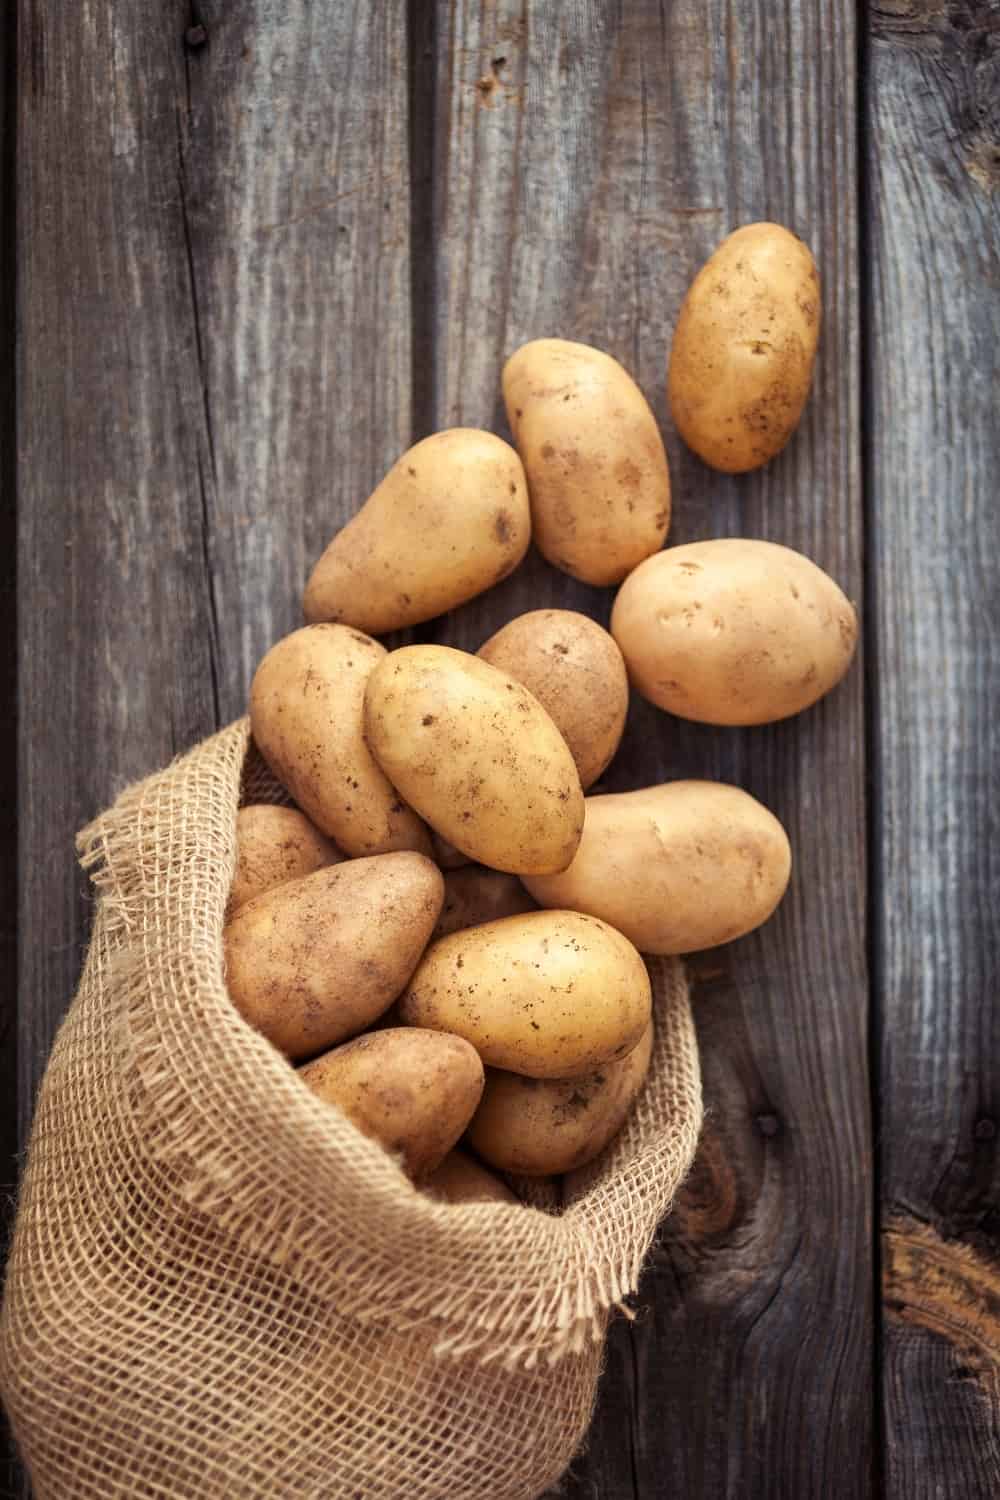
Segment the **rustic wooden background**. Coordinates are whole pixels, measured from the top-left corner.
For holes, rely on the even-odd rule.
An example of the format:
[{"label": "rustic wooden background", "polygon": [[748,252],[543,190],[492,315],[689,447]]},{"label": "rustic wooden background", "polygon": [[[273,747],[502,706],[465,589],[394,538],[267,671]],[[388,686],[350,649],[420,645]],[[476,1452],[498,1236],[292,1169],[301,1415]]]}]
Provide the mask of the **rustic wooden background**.
[{"label": "rustic wooden background", "polygon": [[[16,639],[20,710],[0,816],[4,911],[17,914],[19,1009],[3,1018],[3,1095],[19,1101],[7,1124],[23,1145],[43,1060],[78,973],[90,908],[72,861],[73,831],[122,787],[242,711],[253,666],[270,642],[299,623],[299,593],[311,561],[404,447],[438,426],[505,426],[497,381],[503,356],[525,338],[552,333],[599,343],[631,368],[663,422],[675,486],[674,541],[741,533],[798,546],[831,572],[863,608],[865,655],[834,695],[797,721],[744,732],[682,724],[636,704],[613,785],[697,774],[740,782],[777,812],[790,831],[797,863],[790,895],[766,930],[696,962],[697,1012],[710,1114],[699,1158],[649,1266],[639,1322],[615,1327],[593,1437],[566,1490],[571,1500],[856,1500],[995,1500],[1000,1493],[1000,1012],[998,994],[1000,541],[1000,4],[995,0],[786,0],[454,1],[190,0],[18,0],[1,38],[0,465],[4,623]],[[662,400],[666,347],[685,285],[708,252],[737,223],[780,219],[811,242],[823,272],[825,327],[814,394],[795,441],[763,474],[728,480],[703,468],[674,436]],[[502,587],[419,634],[473,647],[513,613],[548,602],[608,616],[611,594],[577,584],[533,559]],[[14,923],[0,920],[0,966],[14,992]],[[3,667],[0,697],[14,723],[14,666]]]}]

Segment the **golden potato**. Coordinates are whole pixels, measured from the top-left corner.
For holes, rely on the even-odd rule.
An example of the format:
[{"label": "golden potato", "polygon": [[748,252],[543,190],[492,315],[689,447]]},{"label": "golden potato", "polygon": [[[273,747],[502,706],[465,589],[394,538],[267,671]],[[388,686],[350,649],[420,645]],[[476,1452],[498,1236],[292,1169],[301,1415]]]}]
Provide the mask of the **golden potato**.
[{"label": "golden potato", "polygon": [[492,921],[538,909],[520,881],[515,875],[488,869],[479,865],[466,865],[462,868],[446,871],[444,878],[445,896],[440,916],[434,931],[433,938]]},{"label": "golden potato", "polygon": [[567,1078],[586,1073],[631,1051],[638,1044],[650,1018],[651,988],[644,962],[630,942],[606,923],[571,911],[537,911],[496,921],[439,938],[428,949],[399,1001],[399,1014],[404,1023],[465,1036],[489,1065],[541,1078]]},{"label": "golden potato", "polygon": [[354,517],[333,539],[314,569],[304,593],[304,612],[309,621],[336,620],[376,634],[423,622],[490,588],[513,571],[524,556],[530,542],[531,526],[525,474],[517,453],[505,441],[487,431],[459,428],[433,434],[405,452]]},{"label": "golden potato", "polygon": [[670,484],[666,455],[657,423],[639,387],[615,359],[588,345],[557,339],[538,339],[522,346],[509,358],[503,370],[502,387],[509,423],[527,474],[534,541],[548,561],[576,578],[597,585],[614,584],[663,544],[670,521]]},{"label": "golden potato", "polygon": [[474,656],[445,646],[404,646],[375,666],[366,686],[364,716],[366,741],[388,779],[438,833],[470,858],[506,872],[548,872],[566,868],[578,844],[583,812],[583,794],[571,753],[548,714],[523,686]]},{"label": "golden potato", "polygon": [[791,854],[786,833],[774,815],[742,789],[721,783],[689,780],[671,782],[626,793],[598,795],[587,798],[585,829],[578,853],[568,870],[552,877],[522,877],[529,892],[542,906],[590,913],[613,925],[645,954],[682,954],[716,946],[751,931],[769,917],[783,896],[790,876]]},{"label": "golden potato", "polygon": [[466,1128],[481,1098],[484,1081],[483,1066],[474,1048],[460,1037],[408,1027],[365,1035],[322,1056],[298,1071],[303,1082],[324,1101],[338,1107],[363,1133],[381,1142],[391,1152],[401,1154],[406,1171],[417,1180],[437,1169]]},{"label": "golden potato", "polygon": [[271,888],[343,860],[343,855],[298,809],[268,804],[252,804],[240,809],[237,815],[237,835],[236,866],[227,909],[228,917],[249,900]]},{"label": "golden potato", "polygon": [[830,690],[848,670],[857,642],[857,620],[853,607],[832,579],[806,557],[784,546],[756,540],[721,539],[670,548],[647,560],[621,586],[613,608],[611,628],[624,656],[632,684],[654,704],[680,717],[720,725],[752,725],[782,719],[809,707]]},{"label": "golden potato", "polygon": [[451,1203],[490,1202],[519,1203],[519,1199],[503,1181],[462,1150],[455,1148],[423,1182],[424,1190],[434,1197]]},{"label": "golden potato", "polygon": [[224,931],[227,988],[234,1005],[251,1025],[291,1058],[303,1058],[361,1032],[391,1005],[411,975],[436,923],[443,899],[443,879],[437,867],[424,856],[406,851],[341,863],[274,888],[242,905]]},{"label": "golden potato", "polygon": [[517,616],[487,641],[476,654],[523,684],[545,708],[570,748],[584,790],[595,782],[610,762],[621,740],[628,707],[628,680],[622,655],[611,635],[593,620],[572,610],[542,609]]},{"label": "golden potato", "polygon": [[412,809],[405,804],[373,758],[364,741],[362,720],[365,685],[372,670],[387,654],[383,646],[358,631],[332,623],[303,628],[280,640],[263,658],[254,677],[250,697],[250,719],[254,740],[271,770],[313,822],[351,857],[408,849],[430,855],[430,834]]},{"label": "golden potato", "polygon": [[777,223],[755,223],[734,231],[718,248],[697,275],[684,299],[673,339],[668,372],[668,397],[673,419],[682,438],[708,465],[725,472],[744,472],[765,464],[784,447],[798,424],[811,384],[822,315],[818,271],[807,245]]},{"label": "golden potato", "polygon": [[619,1132],[646,1077],[652,1052],[653,1026],[651,1021],[637,1046],[627,1056],[580,1077],[568,1080],[530,1078],[494,1069],[487,1070],[484,1096],[469,1128],[468,1140],[483,1159],[501,1170],[528,1176],[542,1176],[566,1172],[584,1165],[598,1155]]}]

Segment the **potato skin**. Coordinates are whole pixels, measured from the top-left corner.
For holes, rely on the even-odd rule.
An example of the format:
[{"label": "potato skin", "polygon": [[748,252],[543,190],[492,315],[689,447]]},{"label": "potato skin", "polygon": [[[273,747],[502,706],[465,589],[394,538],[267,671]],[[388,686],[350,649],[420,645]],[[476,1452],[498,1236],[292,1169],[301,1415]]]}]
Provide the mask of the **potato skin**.
[{"label": "potato skin", "polygon": [[249,1023],[292,1059],[308,1056],[359,1033],[386,1011],[411,976],[437,920],[443,899],[443,878],[435,865],[421,854],[399,852],[341,863],[269,890],[242,906],[224,930],[227,986],[234,1005]]},{"label": "potato skin", "polygon": [[399,1001],[399,1014],[404,1023],[465,1036],[489,1065],[539,1078],[573,1078],[626,1055],[637,1045],[650,1019],[651,984],[643,961],[630,942],[604,922],[570,911],[538,911],[499,920],[443,937],[430,946]]},{"label": "potato skin", "polygon": [[521,346],[506,362],[501,381],[509,423],[527,474],[534,541],[548,562],[579,579],[597,585],[614,584],[663,544],[670,521],[670,484],[666,455],[656,420],[637,384],[614,358],[588,345],[557,339],[538,339]]},{"label": "potato skin", "polygon": [[541,609],[518,616],[486,641],[477,654],[484,660],[521,682],[545,708],[570,748],[584,789],[594,783],[610,763],[620,743],[628,709],[628,679],[620,650],[610,634],[589,617],[573,611]]},{"label": "potato skin", "polygon": [[466,1128],[481,1098],[484,1082],[483,1066],[474,1048],[459,1037],[405,1027],[366,1035],[324,1054],[298,1071],[303,1082],[324,1101],[337,1106],[363,1133],[379,1141],[392,1153],[401,1153],[406,1171],[417,1180],[437,1169]]},{"label": "potato skin", "polygon": [[467,864],[461,868],[447,871],[444,876],[445,900],[431,940],[457,931],[538,909],[517,876],[476,865]]},{"label": "potato skin", "polygon": [[772,813],[742,789],[722,783],[689,780],[671,782],[626,793],[588,797],[584,833],[577,856],[567,871],[551,877],[522,877],[528,890],[543,907],[580,910],[601,918],[626,935],[642,953],[682,954],[717,946],[750,932],[769,917],[784,894],[790,876],[791,854],[786,833]]},{"label": "potato skin", "polygon": [[433,434],[404,453],[352,520],[334,537],[312,572],[304,594],[304,613],[311,622],[331,620],[349,624],[369,633],[379,634],[425,621],[477,595],[510,574],[521,561],[530,543],[531,527],[527,485],[521,461],[514,449],[494,434],[476,429],[459,428]]},{"label": "potato skin", "polygon": [[364,742],[362,721],[365,685],[372,670],[388,655],[381,645],[360,632],[334,623],[305,627],[280,640],[262,659],[251,686],[250,717],[253,737],[266,763],[314,824],[352,858],[405,849],[431,854],[430,833],[385,777]]},{"label": "potato skin", "polygon": [[695,278],[683,302],[673,340],[668,371],[668,398],[673,419],[682,438],[708,465],[724,472],[746,472],[767,463],[785,446],[797,426],[810,389],[820,329],[821,306],[818,270],[807,246],[787,229],[772,223],[755,223],[738,229],[720,245]]},{"label": "potato skin", "polygon": [[423,1182],[424,1190],[435,1198],[452,1203],[487,1202],[520,1203],[519,1199],[503,1181],[465,1152],[456,1147]]},{"label": "potato skin", "polygon": [[345,856],[299,810],[284,806],[265,804],[252,804],[240,809],[237,815],[237,851],[236,866],[227,909],[227,919],[249,900],[269,889],[327,866],[341,862]]},{"label": "potato skin", "polygon": [[573,1080],[536,1079],[494,1069],[487,1070],[484,1096],[469,1128],[468,1140],[484,1160],[501,1170],[528,1176],[543,1176],[571,1171],[588,1163],[602,1151],[619,1132],[646,1077],[652,1052],[653,1026],[651,1021],[637,1046],[627,1056]]},{"label": "potato skin", "polygon": [[621,586],[612,612],[611,629],[623,653],[633,686],[654,704],[682,718],[720,725],[753,725],[780,720],[804,710],[826,694],[847,673],[857,642],[856,612],[834,581],[808,558],[786,547],[762,541],[735,538],[700,542],[668,549],[643,563]]},{"label": "potato skin", "polygon": [[567,867],[577,847],[583,815],[583,794],[571,753],[548,714],[525,688],[475,656],[445,646],[404,646],[381,661],[367,680],[364,720],[366,742],[391,783],[440,835],[473,860],[510,873],[554,871]]}]

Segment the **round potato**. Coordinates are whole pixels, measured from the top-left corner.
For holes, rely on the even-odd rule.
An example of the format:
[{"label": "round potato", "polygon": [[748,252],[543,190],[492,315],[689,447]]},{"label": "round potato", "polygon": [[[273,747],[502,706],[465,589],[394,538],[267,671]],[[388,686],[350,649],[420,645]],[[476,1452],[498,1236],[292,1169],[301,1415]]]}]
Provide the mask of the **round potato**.
[{"label": "round potato", "polygon": [[431,1196],[450,1203],[489,1202],[520,1203],[519,1199],[504,1182],[466,1153],[457,1148],[452,1150],[436,1170],[424,1180],[423,1187]]},{"label": "round potato", "polygon": [[484,1095],[469,1130],[468,1140],[483,1159],[497,1168],[527,1176],[558,1174],[581,1167],[599,1154],[619,1132],[646,1077],[652,1052],[653,1028],[651,1021],[637,1046],[626,1057],[572,1080],[538,1079],[492,1069],[487,1070]]},{"label": "round potato", "polygon": [[549,714],[569,746],[584,790],[594,783],[607,767],[621,742],[628,706],[628,680],[622,655],[611,635],[593,620],[572,610],[542,609],[521,615],[508,623],[482,646],[477,655],[527,687]]},{"label": "round potato", "polygon": [[430,946],[399,1001],[399,1016],[407,1024],[465,1036],[489,1065],[540,1078],[576,1077],[628,1053],[638,1044],[651,1016],[651,986],[644,963],[630,942],[606,923],[571,911],[537,911],[496,921],[440,938]]},{"label": "round potato", "polygon": [[626,793],[588,797],[584,833],[577,856],[567,871],[551,877],[522,877],[529,892],[543,907],[578,910],[602,918],[628,937],[640,951],[651,954],[682,954],[717,946],[753,930],[771,915],[787,888],[792,859],[787,836],[777,818],[745,791],[730,785],[706,781],[676,781]]},{"label": "round potato", "polygon": [[366,741],[388,779],[441,836],[470,858],[511,873],[558,871],[569,865],[578,844],[583,814],[583,795],[575,765],[567,745],[545,710],[523,686],[475,656],[445,646],[404,646],[378,664],[366,684],[364,718]]},{"label": "round potato", "polygon": [[813,705],[843,677],[852,659],[857,642],[857,620],[853,607],[832,579],[806,557],[786,547],[757,540],[727,539],[700,542],[668,549],[640,565],[618,591],[610,626],[625,658],[632,685],[657,706],[683,718],[719,725],[752,725],[783,719]]},{"label": "round potato", "polygon": [[521,882],[516,876],[479,866],[466,864],[463,868],[447,871],[444,877],[445,897],[433,938],[444,936],[457,931],[537,909]]},{"label": "round potato", "polygon": [[736,230],[719,247],[697,275],[684,299],[673,339],[668,374],[668,397],[673,419],[682,438],[708,465],[725,472],[745,472],[767,463],[785,446],[798,424],[810,388],[820,328],[821,307],[818,271],[807,245],[777,223],[755,223]]},{"label": "round potato", "polygon": [[355,516],[334,538],[313,570],[305,591],[304,612],[309,621],[337,620],[376,634],[423,622],[483,592],[510,574],[523,558],[530,542],[531,524],[525,474],[517,453],[502,439],[486,431],[459,428],[433,434],[406,451]]},{"label": "round potato", "polygon": [[290,807],[265,804],[253,804],[240,809],[237,815],[237,849],[236,866],[227,909],[229,916],[249,900],[269,889],[343,860],[344,856],[299,810]]},{"label": "round potato", "polygon": [[523,345],[508,359],[501,378],[508,420],[527,474],[534,542],[549,562],[580,580],[597,585],[614,584],[663,544],[670,521],[670,484],[666,455],[657,423],[639,387],[615,359],[588,345],[557,339],[539,339]]},{"label": "round potato", "polygon": [[232,1001],[244,1018],[290,1058],[306,1057],[362,1031],[393,1003],[412,973],[438,919],[443,899],[443,879],[435,864],[420,854],[400,852],[342,863],[271,889],[242,906],[224,930],[227,984]]},{"label": "round potato", "polygon": [[403,801],[374,760],[364,741],[362,721],[365,685],[372,670],[388,654],[381,645],[358,631],[334,623],[303,628],[280,640],[262,659],[251,686],[250,717],[254,740],[269,767],[316,826],[352,858],[405,849],[431,855],[430,834],[415,813]]},{"label": "round potato", "polygon": [[474,1048],[460,1037],[406,1027],[369,1034],[337,1048],[303,1067],[298,1074],[305,1084],[324,1101],[337,1107],[365,1134],[381,1142],[391,1152],[401,1154],[406,1171],[418,1180],[438,1168],[465,1130],[481,1098],[484,1084],[483,1066]]}]

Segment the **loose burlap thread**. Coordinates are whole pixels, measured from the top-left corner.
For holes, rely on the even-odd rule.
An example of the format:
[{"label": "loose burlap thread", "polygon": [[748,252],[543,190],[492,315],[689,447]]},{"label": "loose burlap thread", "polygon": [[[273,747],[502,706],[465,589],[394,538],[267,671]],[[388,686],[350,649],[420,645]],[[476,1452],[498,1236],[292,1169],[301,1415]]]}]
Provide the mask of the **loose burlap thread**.
[{"label": "loose burlap thread", "polygon": [[287,1062],[234,1012],[224,985],[222,926],[235,860],[235,813],[243,800],[283,800],[239,721],[128,791],[80,835],[79,848],[99,895],[94,930],[79,990],[57,1037],[41,1089],[18,1207],[0,1328],[0,1382],[39,1500],[322,1497],[342,1500],[531,1500],[558,1478],[581,1441],[592,1409],[607,1318],[636,1288],[644,1256],[694,1153],[702,1114],[698,1059],[683,970],[674,960],[650,960],[658,1028],[650,1076],[623,1135],[594,1164],[570,1176],[545,1208],[500,1204],[448,1205],[415,1190],[394,1159],[305,1089]]}]

